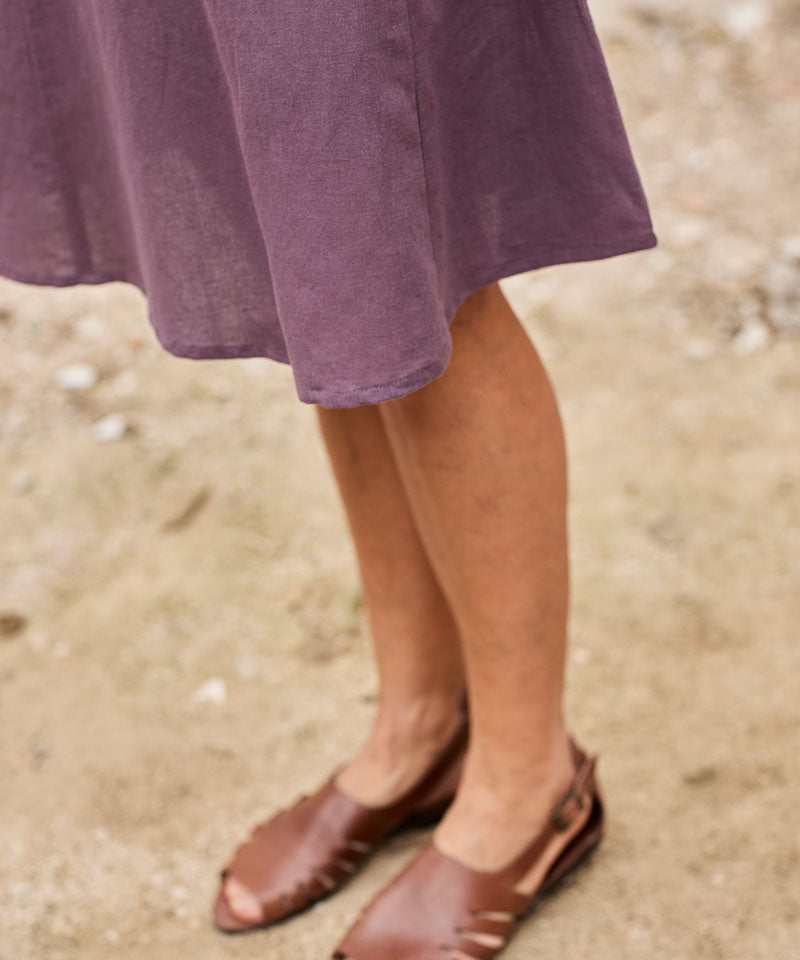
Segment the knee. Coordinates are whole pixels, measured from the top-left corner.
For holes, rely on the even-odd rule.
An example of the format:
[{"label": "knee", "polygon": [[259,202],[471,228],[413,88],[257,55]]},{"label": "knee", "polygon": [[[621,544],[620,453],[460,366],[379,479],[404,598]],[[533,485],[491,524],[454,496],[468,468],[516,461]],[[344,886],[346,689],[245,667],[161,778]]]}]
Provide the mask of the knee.
[{"label": "knee", "polygon": [[462,323],[466,320],[473,319],[484,314],[489,306],[497,300],[498,296],[502,295],[498,282],[494,281],[471,291],[461,302],[457,308],[452,321]]}]

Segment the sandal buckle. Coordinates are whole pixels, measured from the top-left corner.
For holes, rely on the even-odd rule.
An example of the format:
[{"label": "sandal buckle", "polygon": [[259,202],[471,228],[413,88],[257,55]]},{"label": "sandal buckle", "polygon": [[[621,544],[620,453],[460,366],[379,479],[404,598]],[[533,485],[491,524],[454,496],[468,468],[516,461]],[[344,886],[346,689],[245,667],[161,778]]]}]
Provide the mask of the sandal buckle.
[{"label": "sandal buckle", "polygon": [[579,809],[584,808],[584,797],[573,788],[571,786],[552,810],[550,816],[550,821],[557,830],[564,832],[569,826],[572,819],[565,814],[565,808],[569,805],[570,801],[574,801]]}]

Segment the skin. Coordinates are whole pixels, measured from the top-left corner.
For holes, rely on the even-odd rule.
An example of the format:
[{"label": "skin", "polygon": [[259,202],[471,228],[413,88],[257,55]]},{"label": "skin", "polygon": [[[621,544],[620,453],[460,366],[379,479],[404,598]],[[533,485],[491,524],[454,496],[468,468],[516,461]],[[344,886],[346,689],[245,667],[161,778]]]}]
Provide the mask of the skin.
[{"label": "skin", "polygon": [[[338,776],[338,786],[366,805],[388,804],[420,776],[456,726],[458,701],[466,684],[471,714],[470,745],[457,795],[433,835],[433,842],[447,854],[476,869],[498,870],[532,839],[571,780],[573,770],[562,706],[569,602],[566,451],[562,423],[551,381],[535,348],[496,282],[473,292],[460,306],[451,324],[454,351],[443,375],[405,397],[355,408],[317,408],[321,430],[354,539],[380,682],[378,705],[372,729],[361,750]],[[536,888],[550,863],[586,820],[588,808],[553,843],[518,887],[527,893]],[[225,886],[231,909],[248,921],[258,919],[259,908],[247,890],[231,876]]]}]

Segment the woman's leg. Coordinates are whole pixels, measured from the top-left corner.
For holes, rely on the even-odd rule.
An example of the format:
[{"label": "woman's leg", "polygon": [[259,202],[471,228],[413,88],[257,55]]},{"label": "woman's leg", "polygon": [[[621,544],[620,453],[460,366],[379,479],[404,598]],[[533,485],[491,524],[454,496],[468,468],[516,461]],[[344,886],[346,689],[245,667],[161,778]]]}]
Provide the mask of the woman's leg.
[{"label": "woman's leg", "polygon": [[[572,770],[562,709],[568,600],[565,438],[550,381],[533,346],[496,284],[479,289],[462,304],[453,322],[454,355],[443,375],[411,395],[373,406],[319,412],[357,547],[381,679],[381,703],[397,705],[397,710],[379,709],[373,737],[351,769],[350,790],[364,800],[376,799],[368,786],[382,779],[367,772],[377,766],[392,780],[388,765],[369,758],[389,757],[388,744],[413,765],[414,736],[407,737],[405,710],[420,670],[433,689],[448,675],[460,675],[457,667],[457,629],[465,655],[470,700],[471,744],[458,795],[435,834],[438,847],[473,867],[492,870],[508,860],[539,826],[571,779]],[[254,905],[232,879],[231,907],[246,918],[252,917]],[[402,628],[405,614],[420,610],[428,629]],[[581,827],[582,818],[560,836],[562,844]],[[434,587],[438,580],[454,614]],[[380,736],[379,730],[400,730],[399,736]],[[386,434],[377,429],[376,410],[386,427]],[[422,701],[435,704],[440,697],[423,696]]]},{"label": "woman's leg", "polygon": [[371,737],[355,760],[338,776],[337,784],[363,803],[374,806],[389,803],[415,781],[456,728],[466,683],[457,627],[419,537],[378,409],[372,405],[346,409],[317,408],[319,421],[355,545],[379,681],[378,706]]},{"label": "woman's leg", "polygon": [[[355,545],[379,679],[378,707],[370,737],[353,761],[336,778],[339,787],[366,805],[381,805],[391,802],[420,776],[457,726],[464,687],[464,674],[457,629],[416,530],[379,412],[374,405],[332,409],[317,406],[319,421]],[[231,877],[226,883],[226,896],[232,911],[244,919],[256,921],[260,909],[240,883]]]},{"label": "woman's leg", "polygon": [[[431,383],[407,396],[378,404],[421,537],[454,615],[463,645],[470,703],[471,743],[458,793],[434,836],[439,848],[472,867],[494,869],[506,862],[535,833],[571,779],[573,770],[562,707],[568,610],[567,473],[565,443],[560,416],[551,383],[538,354],[496,283],[473,293],[460,308],[452,324],[454,351],[445,373]],[[564,839],[576,832],[584,820],[580,819]]]}]

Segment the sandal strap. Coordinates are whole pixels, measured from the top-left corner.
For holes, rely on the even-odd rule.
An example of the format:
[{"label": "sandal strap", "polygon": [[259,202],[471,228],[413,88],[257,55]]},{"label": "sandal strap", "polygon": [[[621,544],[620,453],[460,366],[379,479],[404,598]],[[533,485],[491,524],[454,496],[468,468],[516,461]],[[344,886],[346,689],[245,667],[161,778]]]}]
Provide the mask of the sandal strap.
[{"label": "sandal strap", "polygon": [[[576,769],[570,785],[553,808],[548,823],[518,857],[502,871],[482,871],[467,866],[444,854],[432,840],[363,910],[332,955],[332,960],[425,960],[464,958],[489,960],[502,949],[518,924],[547,886],[545,881],[531,894],[522,894],[513,884],[535,862],[549,840],[573,821],[588,788],[599,804],[599,793],[594,779],[595,757],[586,756],[571,740]],[[562,877],[597,844],[602,833],[602,805],[597,806],[595,816],[573,837],[554,863]]]},{"label": "sandal strap", "polygon": [[374,808],[364,806],[336,786],[336,772],[314,793],[304,795],[296,802],[255,827],[249,839],[239,847],[221,874],[221,880],[234,875],[262,905],[262,917],[255,925],[236,921],[219,893],[215,909],[218,925],[226,929],[246,929],[266,924],[302,909],[344,883],[378,843],[403,824],[418,802],[448,774],[462,752],[468,737],[469,724],[465,701],[463,701],[464,715],[458,728],[432,764],[414,785],[392,804]]},{"label": "sandal strap", "polygon": [[[502,882],[513,886],[526,875],[540,857],[555,835],[568,829],[587,804],[591,803],[595,788],[595,772],[597,757],[586,754],[570,736],[570,745],[576,766],[572,781],[551,810],[547,820],[538,833],[521,852],[502,868],[494,873],[495,877]],[[588,802],[585,796],[589,793]]]},{"label": "sandal strap", "polygon": [[416,960],[439,957],[443,960],[451,958],[440,951],[439,944],[461,950],[469,956],[480,957],[479,945],[460,931],[470,929],[481,913],[495,914],[502,919],[489,931],[505,937],[519,914],[528,906],[529,898],[496,880],[493,874],[471,869],[444,854],[432,841],[378,895],[361,914],[332,955],[332,960],[397,960],[401,957]]}]

